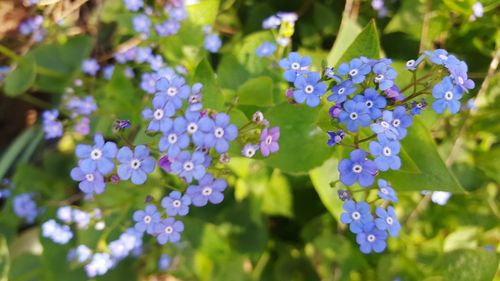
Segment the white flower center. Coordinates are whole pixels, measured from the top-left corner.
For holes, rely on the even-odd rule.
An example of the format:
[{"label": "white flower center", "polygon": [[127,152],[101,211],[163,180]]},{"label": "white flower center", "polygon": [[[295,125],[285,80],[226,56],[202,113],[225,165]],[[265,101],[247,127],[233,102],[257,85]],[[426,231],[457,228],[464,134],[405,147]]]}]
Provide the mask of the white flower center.
[{"label": "white flower center", "polygon": [[401,119],[394,119],[392,123],[393,126],[395,127],[399,127],[400,123],[401,123],[400,120]]},{"label": "white flower center", "polygon": [[373,107],[373,101],[367,100],[369,101],[366,101],[365,105],[369,108]]},{"label": "white flower center", "polygon": [[448,101],[453,99],[453,93],[451,91],[447,91],[444,96],[445,99],[448,100]]},{"label": "white flower center", "polygon": [[254,148],[247,148],[245,152],[245,156],[249,158],[253,157],[255,155],[256,151]]},{"label": "white flower center", "polygon": [[156,120],[160,120],[162,119],[164,115],[164,111],[161,109],[156,109],[154,113],[154,117]]},{"label": "white flower center", "polygon": [[345,92],[345,88],[343,87],[338,90],[338,94],[341,95]]},{"label": "white flower center", "polygon": [[171,96],[175,96],[178,92],[178,89],[174,87],[169,87],[167,90],[167,95]]},{"label": "white flower center", "polygon": [[414,66],[416,61],[414,60],[410,60],[406,62],[406,66],[409,67],[413,67]]},{"label": "white flower center", "polygon": [[363,168],[361,165],[357,164],[352,167],[352,171],[355,173],[359,173],[358,174],[362,172]]},{"label": "white flower center", "polygon": [[390,192],[385,188],[381,188],[380,190],[383,194],[387,194]]},{"label": "white flower center", "polygon": [[383,148],[383,154],[386,156],[391,156],[392,152],[390,148],[386,146],[386,147]]},{"label": "white flower center", "polygon": [[367,237],[367,241],[369,242],[373,242],[377,239],[376,238],[373,234],[369,234]]},{"label": "white flower center", "polygon": [[141,161],[137,159],[134,159],[132,160],[130,165],[132,169],[136,170],[137,169],[141,166]]},{"label": "white flower center", "polygon": [[187,128],[187,132],[190,134],[194,134],[198,129],[198,125],[195,123],[193,122],[189,124]]},{"label": "white flower center", "polygon": [[144,215],[143,222],[147,224],[148,224],[152,221],[152,217],[148,215],[146,215],[145,217]]},{"label": "white flower center", "polygon": [[270,135],[266,137],[265,142],[268,146],[269,145],[271,144],[273,139],[272,136],[270,136]]},{"label": "white flower center", "polygon": [[94,181],[95,178],[93,174],[86,174],[85,176],[86,180],[90,182]]},{"label": "white flower center", "polygon": [[464,82],[463,78],[459,76],[457,79],[459,83],[459,84],[463,84]]},{"label": "white flower center", "polygon": [[297,62],[295,62],[291,64],[291,69],[296,70],[300,69],[300,64]]},{"label": "white flower center", "polygon": [[388,129],[389,128],[389,124],[385,121],[383,121],[380,123],[383,128]]},{"label": "white flower center", "polygon": [[151,87],[154,87],[156,84],[155,80],[152,80],[152,79],[148,81],[148,85]]},{"label": "white flower center", "polygon": [[384,75],[380,74],[379,74],[375,77],[375,81],[378,82],[380,82],[384,77]]},{"label": "white flower center", "polygon": [[315,88],[311,85],[307,85],[304,90],[305,92],[305,93],[309,94],[313,93],[314,89]]},{"label": "white flower center", "polygon": [[173,133],[172,133],[168,135],[168,141],[171,145],[172,144],[176,143],[178,138],[177,134]]},{"label": "white flower center", "polygon": [[92,151],[90,155],[91,159],[94,160],[99,160],[102,156],[102,152],[101,150],[96,148],[97,149],[92,150]]},{"label": "white flower center", "polygon": [[357,69],[353,69],[349,71],[349,74],[351,77],[357,75],[358,74],[358,70]]},{"label": "white flower center", "polygon": [[183,168],[184,170],[189,172],[189,171],[193,170],[194,166],[193,162],[189,161],[188,161],[184,163]]},{"label": "white flower center", "polygon": [[173,232],[173,228],[171,226],[167,226],[167,228],[166,226],[164,232],[167,234],[171,234]]},{"label": "white flower center", "polygon": [[393,221],[392,217],[388,217],[387,216],[386,221],[388,225],[392,225],[393,223]]},{"label": "white flower center", "polygon": [[441,60],[447,60],[448,57],[445,55],[442,54],[438,56]]},{"label": "white flower center", "polygon": [[349,116],[351,120],[356,120],[358,118],[358,114],[355,112],[351,112]]},{"label": "white flower center", "polygon": [[174,207],[179,208],[181,205],[181,201],[177,199],[178,200],[174,200],[172,203],[172,204]]},{"label": "white flower center", "polygon": [[220,127],[219,127],[215,129],[214,133],[217,138],[222,138],[224,135],[224,129]]},{"label": "white flower center", "polygon": [[210,186],[206,186],[208,187],[204,187],[202,191],[202,193],[204,196],[208,196],[212,194],[212,187]]},{"label": "white flower center", "polygon": [[358,212],[356,211],[351,214],[352,219],[357,220],[359,220],[361,218],[361,214]]}]

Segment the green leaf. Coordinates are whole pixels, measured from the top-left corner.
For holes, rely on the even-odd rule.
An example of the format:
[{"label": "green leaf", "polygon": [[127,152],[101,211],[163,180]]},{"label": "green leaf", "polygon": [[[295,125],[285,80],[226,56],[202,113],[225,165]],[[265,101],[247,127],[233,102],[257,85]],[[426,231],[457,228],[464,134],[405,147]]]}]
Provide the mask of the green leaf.
[{"label": "green leaf", "polygon": [[338,180],[339,176],[338,169],[337,169],[339,161],[333,158],[326,161],[323,165],[312,170],[309,173],[311,180],[315,189],[318,194],[321,201],[328,211],[332,214],[334,218],[338,221],[340,220],[340,215],[343,210],[343,203],[340,199],[337,193],[338,189],[330,186],[330,183]]},{"label": "green leaf", "polygon": [[28,128],[12,142],[8,149],[4,153],[0,159],[0,178],[4,178],[9,168],[13,166],[14,163],[17,159],[19,155],[25,148],[33,138],[36,132],[35,128]]},{"label": "green leaf", "polygon": [[8,279],[8,275],[10,268],[10,262],[9,251],[6,239],[0,233],[0,281],[7,281]]},{"label": "green leaf", "polygon": [[489,252],[484,250],[457,250],[445,254],[443,262],[443,270],[445,271],[444,278],[445,281],[489,281],[494,279],[499,260],[498,255],[493,251]]},{"label": "green leaf", "polygon": [[279,215],[287,217],[293,217],[293,201],[291,187],[288,181],[284,175],[278,170],[274,170],[272,174],[268,185],[263,194],[262,199],[262,209],[263,213],[271,215]]},{"label": "green leaf", "polygon": [[343,17],[342,21],[338,35],[333,46],[328,55],[327,59],[328,65],[333,66],[337,65],[339,62],[341,57],[345,53],[361,31],[361,27],[354,21],[353,21],[348,17]]},{"label": "green leaf", "polygon": [[234,54],[225,54],[222,58],[218,66],[217,70],[219,82],[221,87],[231,89],[237,90],[239,86],[243,84],[250,76],[250,74],[245,68],[245,66],[240,63],[237,58]]},{"label": "green leaf", "polygon": [[262,31],[254,33],[247,36],[242,40],[234,47],[235,53],[234,53],[237,59],[240,64],[244,65],[247,71],[252,74],[259,74],[265,71],[269,67],[270,63],[269,58],[265,58],[257,56],[255,50],[264,42],[268,41],[272,42],[275,40],[271,32],[267,31]]},{"label": "green leaf", "polygon": [[337,63],[336,66],[344,62],[348,62],[353,59],[362,56],[369,58],[373,58],[377,59],[380,58],[380,53],[381,53],[379,37],[375,21],[373,20],[366,26],[365,26],[361,32],[354,40],[343,54],[340,59]]},{"label": "green leaf", "polygon": [[202,1],[199,1],[195,4],[191,5],[187,5],[186,8],[189,14],[189,20],[198,26],[213,25],[215,21],[218,12],[219,4],[219,0],[206,0]]},{"label": "green leaf", "polygon": [[5,77],[5,82],[4,89],[6,96],[18,96],[22,94],[30,88],[31,88],[35,81],[36,75],[36,65],[35,61],[32,56],[23,56],[19,61],[17,65],[16,69],[11,72]]},{"label": "green leaf", "polygon": [[317,29],[324,35],[334,35],[339,28],[340,24],[340,20],[332,10],[331,7],[325,5],[320,3],[316,2],[313,8],[314,19],[314,23]]},{"label": "green leaf", "polygon": [[219,111],[223,109],[224,103],[224,98],[222,93],[220,89],[213,70],[207,59],[203,59],[196,68],[194,76],[194,82],[198,82],[203,84],[203,103],[204,107],[213,109]]},{"label": "green leaf", "polygon": [[437,147],[428,128],[422,122],[419,117],[415,117],[412,125],[408,130],[407,136],[401,141],[402,149],[414,163],[409,163],[403,159],[401,171],[391,171],[383,173],[381,177],[390,181],[395,189],[400,190],[434,190],[454,192],[464,192],[456,178],[448,168],[441,158],[438,152]]},{"label": "green leaf", "polygon": [[239,98],[239,104],[245,105],[268,106],[273,105],[273,83],[272,79],[268,77],[263,76],[257,78],[251,79],[244,83],[238,90],[237,94]]},{"label": "green leaf", "polygon": [[408,34],[415,38],[420,38],[422,28],[423,14],[423,6],[419,0],[408,0],[402,2],[401,6],[385,28],[384,33],[399,32],[403,32]]},{"label": "green leaf", "polygon": [[279,142],[280,148],[279,153],[271,155],[266,161],[268,165],[290,173],[306,173],[311,169],[321,165],[331,154],[331,150],[326,144],[328,136],[315,126],[320,108],[311,108],[304,106],[294,106],[287,103],[283,103],[272,108],[264,114],[273,126],[280,126],[281,134]]}]

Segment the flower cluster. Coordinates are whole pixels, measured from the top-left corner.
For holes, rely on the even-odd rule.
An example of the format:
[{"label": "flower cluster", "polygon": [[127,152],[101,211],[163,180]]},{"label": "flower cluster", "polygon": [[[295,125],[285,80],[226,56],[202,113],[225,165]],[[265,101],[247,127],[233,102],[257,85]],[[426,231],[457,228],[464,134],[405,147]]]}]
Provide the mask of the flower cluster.
[{"label": "flower cluster", "polygon": [[[22,219],[27,223],[30,224],[34,223],[35,220],[38,215],[43,212],[43,209],[38,208],[36,203],[34,200],[34,194],[30,193],[23,193],[14,197],[12,203],[13,210],[16,215],[17,216]],[[4,194],[8,195],[7,193]]]},{"label": "flower cluster", "polygon": [[19,26],[19,33],[22,35],[27,36],[31,35],[35,42],[39,42],[43,40],[47,32],[47,30],[42,27],[42,26],[44,19],[42,15],[36,15],[31,17],[30,17],[21,22]]},{"label": "flower cluster", "polygon": [[[431,107],[438,113],[443,113],[446,109],[453,114],[459,112],[461,95],[473,88],[475,83],[467,77],[467,65],[443,49],[439,49],[432,52],[427,51],[416,60],[407,61],[406,69],[414,73],[412,84],[401,89],[395,83],[397,73],[391,65],[392,61],[386,58],[378,60],[361,57],[353,59],[349,62],[340,64],[336,72],[332,67],[326,67],[321,74],[310,70],[311,59],[293,52],[280,61],[280,67],[284,69],[284,79],[294,85],[292,97],[294,102],[312,107],[319,106],[324,100],[323,96],[330,91],[326,101],[335,103],[329,109],[330,116],[340,129],[327,132],[329,137],[328,145],[332,147],[336,145],[343,145],[354,148],[347,159],[342,159],[338,164],[339,180],[346,186],[358,185],[364,188],[371,187],[381,172],[400,169],[402,164],[400,156],[401,146],[400,142],[407,134],[407,130],[413,123],[413,115],[420,114],[427,104],[426,99],[416,100],[420,95],[431,94],[435,99]],[[371,214],[369,205],[363,201],[357,202],[344,192],[340,196],[342,200],[347,200],[344,206],[345,212],[340,220],[349,225],[352,232],[356,234],[361,251],[365,253],[383,251],[386,246],[387,231],[392,236],[397,236],[400,227],[392,207],[378,206],[375,211],[377,219]],[[397,203],[397,197],[387,181],[379,179],[379,198]],[[416,71],[425,59],[431,63],[437,76],[425,75],[417,79]],[[413,93],[405,98],[403,91],[413,88]],[[353,142],[349,144],[344,141],[348,138],[352,138]],[[424,86],[417,87],[420,81]]]}]

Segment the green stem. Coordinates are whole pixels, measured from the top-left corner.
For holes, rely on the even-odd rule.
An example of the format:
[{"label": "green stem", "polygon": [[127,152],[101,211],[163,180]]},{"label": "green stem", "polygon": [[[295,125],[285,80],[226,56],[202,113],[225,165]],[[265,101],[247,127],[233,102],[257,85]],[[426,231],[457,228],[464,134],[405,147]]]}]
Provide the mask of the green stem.
[{"label": "green stem", "polygon": [[376,134],[374,134],[370,136],[362,139],[357,142],[360,143],[365,142],[374,138],[378,135]]},{"label": "green stem", "polygon": [[22,95],[17,97],[17,98],[26,102],[34,105],[41,108],[47,109],[51,109],[54,107],[49,103],[47,102],[32,96],[28,94],[24,94]]},{"label": "green stem", "polygon": [[416,87],[416,84],[432,76],[434,74],[431,72],[417,79],[416,78],[416,73],[414,73],[414,78],[412,82],[401,89],[400,91],[403,92],[407,90],[412,87]]},{"label": "green stem", "polygon": [[21,59],[21,56],[18,55],[14,52],[8,48],[0,44],[0,53],[1,53],[13,60],[17,61]]}]

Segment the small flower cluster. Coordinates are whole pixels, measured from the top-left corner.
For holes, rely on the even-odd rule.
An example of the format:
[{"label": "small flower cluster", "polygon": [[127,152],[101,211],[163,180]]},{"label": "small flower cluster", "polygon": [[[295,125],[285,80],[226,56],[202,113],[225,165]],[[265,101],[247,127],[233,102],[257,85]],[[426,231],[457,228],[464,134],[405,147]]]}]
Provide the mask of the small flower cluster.
[{"label": "small flower cluster", "polygon": [[291,38],[294,33],[295,23],[298,19],[298,14],[291,12],[278,12],[278,13],[267,18],[262,22],[262,29],[278,30],[277,34],[274,32],[276,43],[272,42],[264,42],[256,48],[256,55],[260,57],[270,57],[276,52],[277,48],[276,42],[279,46],[284,47],[288,46],[291,42]]},{"label": "small flower cluster", "polygon": [[[143,8],[143,12],[133,17],[132,21],[133,25],[134,31],[140,34],[143,39],[149,38],[151,34],[151,28],[153,27],[155,32],[160,37],[164,37],[174,35],[179,31],[181,22],[186,19],[188,15],[182,1],[172,1],[165,5],[162,10],[163,12],[160,14],[153,13],[153,9],[151,7],[145,6],[144,1],[140,0],[124,0],[124,3],[127,9],[133,12],[138,12]],[[153,22],[160,22],[155,24],[153,26]]]},{"label": "small flower cluster", "polygon": [[[36,218],[39,214],[43,212],[43,209],[38,208],[36,203],[34,200],[34,193],[23,193],[14,197],[12,203],[13,210],[16,215],[17,216],[22,219],[27,223],[30,224],[34,223]],[[8,195],[7,193],[4,194]]]},{"label": "small flower cluster", "polygon": [[217,34],[212,31],[212,27],[210,26],[206,26],[202,29],[205,35],[204,44],[204,48],[211,53],[217,53],[221,46],[222,46],[222,42],[220,38]]},{"label": "small flower cluster", "polygon": [[63,134],[63,126],[62,122],[58,121],[57,119],[59,115],[59,110],[55,109],[53,110],[44,111],[42,115],[42,122],[45,135],[45,139],[52,139],[61,137]]},{"label": "small flower cluster", "polygon": [[[329,136],[328,145],[332,147],[336,145],[343,145],[354,148],[349,158],[340,160],[338,167],[340,182],[349,187],[356,183],[365,188],[372,186],[380,172],[400,169],[402,164],[399,154],[401,150],[400,142],[407,134],[407,130],[413,122],[412,115],[420,114],[427,104],[425,100],[416,101],[417,96],[430,93],[436,99],[431,106],[438,113],[443,113],[447,107],[451,114],[459,112],[461,95],[474,87],[474,82],[467,77],[467,64],[444,50],[440,49],[433,52],[427,51],[416,60],[407,61],[406,69],[414,73],[414,81],[402,90],[394,83],[397,73],[391,65],[393,61],[385,58],[378,60],[362,57],[353,59],[348,63],[341,63],[336,72],[330,67],[326,67],[322,74],[309,70],[311,59],[293,52],[280,61],[280,67],[285,70],[284,75],[285,80],[294,84],[294,89],[290,89],[294,102],[312,107],[319,106],[325,93],[332,91],[326,100],[334,103],[329,110],[330,117],[338,124],[340,130],[327,132]],[[362,201],[358,203],[350,199],[344,204],[344,209],[349,213],[343,216],[342,222],[350,224],[352,232],[357,234],[357,240],[363,253],[372,251],[379,252],[385,248],[386,228],[392,236],[396,236],[399,227],[393,208],[377,207],[376,214],[380,217],[374,221],[368,204]],[[434,65],[435,71],[417,80],[416,72],[419,65],[426,59]],[[386,181],[379,178],[379,187],[394,193]],[[384,220],[389,217],[392,225],[377,223],[378,219]],[[404,90],[411,89],[413,85],[413,93],[406,98],[403,94]],[[348,136],[354,139],[352,144],[343,143]],[[418,81],[425,85],[417,91]],[[384,199],[396,202],[397,198],[386,198],[379,196]],[[366,133],[371,130],[371,135],[361,138]],[[353,215],[359,218],[352,224]],[[432,73],[438,73],[437,77],[432,77]]]},{"label": "small flower cluster", "polygon": [[39,42],[43,40],[47,32],[42,26],[44,19],[42,15],[36,15],[31,17],[30,17],[20,23],[19,28],[19,33],[22,35],[27,36],[32,35],[35,42]]}]

